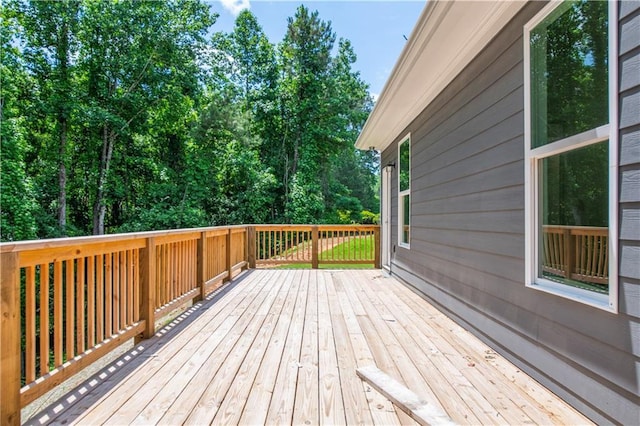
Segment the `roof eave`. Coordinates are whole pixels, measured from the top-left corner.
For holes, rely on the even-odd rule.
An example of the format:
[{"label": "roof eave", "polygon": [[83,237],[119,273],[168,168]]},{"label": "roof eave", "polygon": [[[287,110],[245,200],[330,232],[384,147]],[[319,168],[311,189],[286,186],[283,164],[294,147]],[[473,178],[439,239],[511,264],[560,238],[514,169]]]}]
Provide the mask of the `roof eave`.
[{"label": "roof eave", "polygon": [[436,1],[432,0],[427,2],[400,56],[356,142],[356,148],[385,150],[404,130],[471,61],[524,5],[527,1]]}]

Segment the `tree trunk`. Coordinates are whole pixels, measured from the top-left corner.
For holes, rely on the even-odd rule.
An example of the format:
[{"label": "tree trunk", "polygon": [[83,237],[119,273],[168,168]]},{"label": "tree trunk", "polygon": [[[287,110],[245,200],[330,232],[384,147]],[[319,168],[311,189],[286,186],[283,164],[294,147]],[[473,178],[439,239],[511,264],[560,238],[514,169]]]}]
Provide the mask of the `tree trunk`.
[{"label": "tree trunk", "polygon": [[67,236],[66,228],[67,206],[66,187],[67,177],[65,161],[66,155],[67,129],[67,120],[63,117],[59,117],[60,133],[59,156],[59,188],[58,211],[58,225],[63,236]]},{"label": "tree trunk", "polygon": [[100,165],[97,189],[93,212],[93,235],[103,235],[106,210],[106,205],[104,200],[105,196],[105,188],[107,181],[108,173],[113,152],[113,148],[115,136],[111,131],[110,133],[108,127],[106,124],[103,129],[103,142]]},{"label": "tree trunk", "polygon": [[66,158],[67,130],[67,111],[68,105],[65,103],[69,101],[69,90],[70,88],[68,70],[69,44],[69,29],[66,21],[60,29],[56,53],[58,57],[58,68],[60,79],[59,83],[62,90],[62,104],[57,104],[57,119],[59,127],[59,161],[58,168],[59,174],[58,221],[58,225],[63,236],[67,235],[66,227],[67,207],[66,187],[67,179],[67,175],[65,162]]}]

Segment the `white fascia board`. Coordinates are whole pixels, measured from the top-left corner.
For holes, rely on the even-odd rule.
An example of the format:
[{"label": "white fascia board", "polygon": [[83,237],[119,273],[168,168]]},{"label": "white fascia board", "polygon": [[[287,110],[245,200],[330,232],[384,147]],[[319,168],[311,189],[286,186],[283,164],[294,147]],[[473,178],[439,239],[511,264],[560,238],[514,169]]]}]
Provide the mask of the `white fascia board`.
[{"label": "white fascia board", "polygon": [[385,150],[406,128],[437,96],[482,50],[491,40],[516,14],[525,5],[527,1],[438,1],[430,0],[425,7],[383,90],[365,124],[356,142],[356,148]]}]

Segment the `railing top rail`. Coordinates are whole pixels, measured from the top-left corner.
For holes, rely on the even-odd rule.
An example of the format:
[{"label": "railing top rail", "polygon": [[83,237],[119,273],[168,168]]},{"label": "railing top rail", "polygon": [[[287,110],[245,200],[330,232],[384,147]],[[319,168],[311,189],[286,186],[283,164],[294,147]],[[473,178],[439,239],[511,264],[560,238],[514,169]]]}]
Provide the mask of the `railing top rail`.
[{"label": "railing top rail", "polygon": [[374,230],[379,228],[379,225],[369,224],[362,225],[356,224],[316,224],[318,225],[310,224],[253,224],[246,226],[251,226],[261,230],[268,229],[309,229],[316,227],[320,230],[332,230],[336,229],[341,230]]},{"label": "railing top rail", "polygon": [[63,247],[120,241],[143,239],[157,237],[176,236],[180,234],[189,234],[218,230],[236,229],[245,228],[247,225],[228,225],[226,226],[178,229],[115,234],[95,236],[70,237],[39,240],[35,240],[0,243],[0,253],[16,252]]},{"label": "railing top rail", "polygon": [[561,225],[543,225],[543,229],[548,232],[563,232],[568,230],[571,234],[576,235],[608,235],[608,227],[581,226]]},{"label": "railing top rail", "polygon": [[241,232],[249,226],[262,230],[296,230],[310,230],[314,227],[321,231],[336,230],[371,231],[379,228],[379,225],[354,225],[350,224],[340,225],[281,224],[256,224],[254,225],[229,225],[212,227],[192,228],[169,230],[151,231],[94,236],[70,237],[39,240],[8,242],[0,243],[0,253],[29,251],[74,246],[84,246],[90,244],[151,238],[158,238],[167,237],[171,240],[183,233],[187,236],[202,232],[211,232],[211,235],[216,235],[216,231],[225,231],[232,228],[232,233]]}]

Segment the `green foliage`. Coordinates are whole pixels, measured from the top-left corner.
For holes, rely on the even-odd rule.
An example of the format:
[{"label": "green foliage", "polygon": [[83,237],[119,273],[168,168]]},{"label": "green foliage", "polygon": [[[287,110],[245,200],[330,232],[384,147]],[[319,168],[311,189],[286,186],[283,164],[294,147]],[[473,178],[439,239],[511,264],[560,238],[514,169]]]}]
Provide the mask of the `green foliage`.
[{"label": "green foliage", "polygon": [[366,85],[352,69],[356,57],[348,41],[337,38],[330,25],[302,5],[290,20],[287,34],[279,46],[271,44],[253,14],[246,10],[238,16],[233,33],[211,33],[216,17],[201,0],[139,1],[111,1],[67,0],[61,1],[11,0],[1,5],[2,17],[2,240],[22,239],[242,223],[362,221],[361,210],[377,211],[377,160],[374,154],[357,151],[353,145],[372,105]]},{"label": "green foliage", "polygon": [[360,223],[363,224],[379,224],[380,222],[380,213],[374,213],[370,211],[366,210],[363,210],[360,214]]},{"label": "green foliage", "polygon": [[0,86],[2,90],[0,102],[0,240],[5,241],[24,240],[36,238],[36,222],[37,206],[34,194],[32,180],[27,174],[25,161],[29,149],[25,136],[28,130],[27,121],[21,108],[21,102],[29,83],[29,79],[25,69],[21,65],[18,51],[11,43],[11,36],[16,30],[16,21],[11,19],[3,19],[0,28],[2,35],[0,46]]}]

